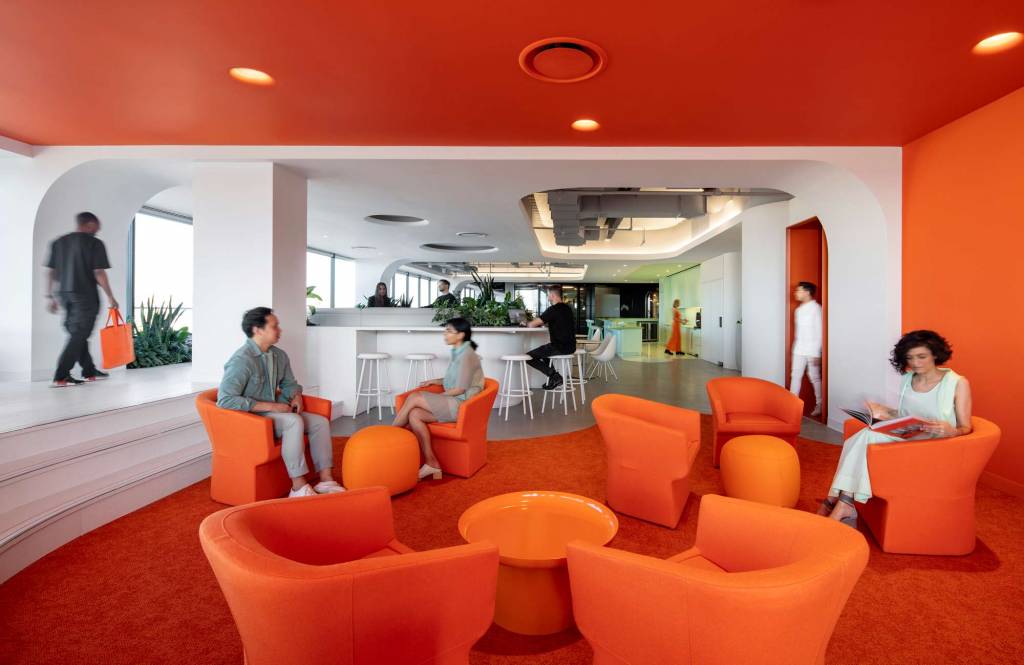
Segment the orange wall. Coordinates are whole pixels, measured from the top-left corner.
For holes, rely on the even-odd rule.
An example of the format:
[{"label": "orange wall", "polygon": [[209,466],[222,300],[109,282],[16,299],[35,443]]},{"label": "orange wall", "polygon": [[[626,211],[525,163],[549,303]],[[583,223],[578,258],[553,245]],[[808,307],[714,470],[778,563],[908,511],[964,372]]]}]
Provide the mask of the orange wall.
[{"label": "orange wall", "polygon": [[986,482],[1019,495],[1024,493],[1024,266],[1024,87],[903,147],[903,329],[932,328],[947,337],[955,350],[950,366],[971,380],[975,414],[993,421],[1003,429],[1002,441],[987,469]]}]

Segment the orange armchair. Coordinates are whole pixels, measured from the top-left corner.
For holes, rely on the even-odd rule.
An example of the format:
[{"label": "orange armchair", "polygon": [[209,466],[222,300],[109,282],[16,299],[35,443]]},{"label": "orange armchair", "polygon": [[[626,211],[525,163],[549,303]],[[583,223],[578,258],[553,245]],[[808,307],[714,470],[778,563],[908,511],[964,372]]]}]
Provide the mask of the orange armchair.
[{"label": "orange armchair", "polygon": [[[220,503],[235,505],[284,496],[291,487],[291,481],[281,457],[281,441],[275,438],[271,419],[255,414],[217,407],[217,388],[201,392],[196,399],[196,407],[207,432],[212,448],[211,498]],[[322,415],[330,421],[332,405],[329,400],[303,394],[303,407],[307,412]]]},{"label": "orange armchair", "polygon": [[707,381],[706,388],[712,411],[712,431],[714,444],[713,461],[715,467],[719,466],[720,451],[727,441],[737,436],[749,434],[760,434],[776,436],[794,445],[801,428],[803,401],[781,386],[760,379],[745,377],[722,377]]},{"label": "orange armchair", "polygon": [[672,528],[677,526],[690,492],[689,472],[700,447],[700,415],[695,411],[619,394],[604,394],[593,400],[593,413],[607,449],[607,504],[616,511]]},{"label": "orange armchair", "polygon": [[[975,492],[978,479],[1000,441],[1001,431],[993,422],[973,416],[971,434],[950,438],[888,443],[868,446],[867,459],[873,497],[865,504],[857,504],[859,515],[875,536],[883,551],[893,553],[941,555],[967,555],[975,549]],[[851,419],[844,422],[844,440],[865,427],[860,421]]]},{"label": "orange armchair", "polygon": [[[481,392],[465,401],[460,407],[457,420],[453,423],[430,423],[431,444],[444,472],[466,478],[470,477],[486,464],[487,454],[487,431],[490,414],[497,394],[498,382],[486,377],[484,387]],[[438,393],[443,392],[442,386],[432,385],[425,388],[418,388],[396,396],[396,408],[400,409],[409,394],[421,390]]]},{"label": "orange armchair", "polygon": [[594,649],[594,665],[642,665],[686,663],[717,665],[756,663],[763,665],[823,665],[826,648],[839,616],[868,559],[868,547],[862,534],[841,524],[804,512],[707,494],[701,500],[695,547],[667,560],[663,560],[575,541],[566,549],[576,624]]},{"label": "orange armchair", "polygon": [[498,565],[497,548],[488,542],[416,553],[394,539],[390,497],[385,488],[375,487],[316,497],[267,501],[222,510],[207,517],[199,527],[200,541],[226,599],[241,637],[247,665],[278,665],[297,661],[351,665],[390,663],[424,663],[436,665],[467,665],[470,648],[487,631],[493,619]]}]

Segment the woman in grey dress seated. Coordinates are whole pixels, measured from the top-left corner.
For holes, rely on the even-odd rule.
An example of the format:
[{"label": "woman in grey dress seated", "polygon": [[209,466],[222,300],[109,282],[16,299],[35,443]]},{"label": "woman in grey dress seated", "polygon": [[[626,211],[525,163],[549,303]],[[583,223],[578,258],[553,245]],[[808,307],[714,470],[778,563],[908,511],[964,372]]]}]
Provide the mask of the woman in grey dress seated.
[{"label": "woman in grey dress seated", "polygon": [[[951,346],[941,335],[929,330],[916,330],[903,336],[892,350],[891,365],[903,375],[897,409],[871,402],[867,404],[875,418],[888,419],[904,416],[914,416],[928,423],[914,439],[945,438],[968,434],[972,431],[971,420],[972,403],[970,386],[967,380],[950,369],[940,367],[953,356]],[[867,446],[905,440],[866,428],[845,440],[837,469],[827,498],[817,513],[856,527],[857,513],[855,502],[865,503],[872,497],[871,484],[867,462]]]},{"label": "woman in grey dress seated", "polygon": [[428,422],[454,422],[458,417],[458,412],[462,403],[480,392],[484,386],[484,377],[480,359],[476,352],[477,344],[471,340],[472,333],[470,324],[465,318],[455,318],[446,322],[444,334],[445,343],[451,347],[451,361],[443,378],[426,381],[421,386],[442,385],[445,392],[437,393],[418,391],[410,394],[396,416],[392,425],[402,427],[408,425],[419,441],[425,461],[418,474],[420,479],[431,476],[435,479],[440,479],[442,473],[439,462],[432,449]]}]

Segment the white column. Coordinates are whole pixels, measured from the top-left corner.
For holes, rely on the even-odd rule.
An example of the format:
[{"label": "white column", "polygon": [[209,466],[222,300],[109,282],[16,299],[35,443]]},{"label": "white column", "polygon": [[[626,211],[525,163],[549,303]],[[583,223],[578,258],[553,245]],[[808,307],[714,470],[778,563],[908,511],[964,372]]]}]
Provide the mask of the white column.
[{"label": "white column", "polygon": [[214,163],[197,165],[194,174],[194,302],[193,381],[219,381],[225,361],[246,340],[240,324],[244,311],[259,306],[272,307],[284,330],[279,347],[288,352],[295,375],[301,383],[305,375],[305,298],[307,218],[307,181],[303,176],[270,162]]}]

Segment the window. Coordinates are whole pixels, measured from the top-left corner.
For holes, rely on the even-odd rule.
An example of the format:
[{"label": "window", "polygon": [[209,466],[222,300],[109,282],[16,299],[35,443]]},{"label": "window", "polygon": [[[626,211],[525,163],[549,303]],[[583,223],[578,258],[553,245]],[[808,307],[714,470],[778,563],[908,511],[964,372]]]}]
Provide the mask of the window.
[{"label": "window", "polygon": [[433,297],[435,292],[432,285],[434,281],[426,277],[420,277],[420,306],[423,307],[429,306],[433,301]]},{"label": "window", "polygon": [[355,282],[355,261],[336,256],[334,258],[333,307],[344,308],[350,308],[356,306]]},{"label": "window", "polygon": [[175,305],[183,305],[182,314],[174,325],[193,329],[193,228],[185,219],[178,221],[160,216],[140,212],[136,214],[132,233],[133,245],[130,315],[137,321],[140,305],[152,298],[155,305],[165,304],[169,301]]},{"label": "window", "polygon": [[307,306],[313,306],[319,308],[331,307],[331,295],[332,283],[331,274],[332,260],[330,255],[315,251],[307,251],[306,280],[305,287],[314,286],[316,294],[323,300],[307,299]]},{"label": "window", "polygon": [[394,279],[394,290],[391,296],[400,302],[407,292],[408,274],[403,272],[396,272]]}]

